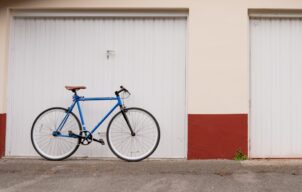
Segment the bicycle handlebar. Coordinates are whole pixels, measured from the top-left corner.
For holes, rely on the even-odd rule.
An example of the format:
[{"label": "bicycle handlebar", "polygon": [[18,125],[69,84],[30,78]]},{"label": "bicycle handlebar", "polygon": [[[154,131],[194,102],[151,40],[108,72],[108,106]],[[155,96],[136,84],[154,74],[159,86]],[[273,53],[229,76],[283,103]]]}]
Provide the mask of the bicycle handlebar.
[{"label": "bicycle handlebar", "polygon": [[115,91],[115,94],[118,95],[120,94],[118,93],[125,92],[129,93],[130,96],[131,94],[126,88],[121,85],[120,88],[120,90],[119,91]]}]

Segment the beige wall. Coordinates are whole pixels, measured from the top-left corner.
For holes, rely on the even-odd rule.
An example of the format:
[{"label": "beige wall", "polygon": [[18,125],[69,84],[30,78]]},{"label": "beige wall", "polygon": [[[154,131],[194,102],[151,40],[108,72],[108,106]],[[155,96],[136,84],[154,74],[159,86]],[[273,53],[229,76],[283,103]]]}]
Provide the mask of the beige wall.
[{"label": "beige wall", "polygon": [[8,24],[9,18],[8,9],[113,9],[122,9],[126,8],[133,9],[189,9],[188,28],[188,54],[187,73],[188,113],[193,114],[203,114],[248,113],[249,105],[249,50],[248,9],[302,9],[302,0],[192,0],[61,0],[11,1],[0,1],[0,33],[0,113],[6,112],[6,96],[8,53]]},{"label": "beige wall", "polygon": [[6,112],[6,93],[7,73],[7,57],[8,53],[7,46],[7,27],[8,26],[7,19],[7,13],[6,9],[0,7],[0,114]]}]

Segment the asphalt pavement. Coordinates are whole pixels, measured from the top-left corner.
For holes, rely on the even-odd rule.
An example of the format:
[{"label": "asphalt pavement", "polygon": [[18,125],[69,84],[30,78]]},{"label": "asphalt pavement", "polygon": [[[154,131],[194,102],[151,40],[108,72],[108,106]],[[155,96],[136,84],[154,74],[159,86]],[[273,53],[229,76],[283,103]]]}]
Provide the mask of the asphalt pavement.
[{"label": "asphalt pavement", "polygon": [[0,192],[22,192],[26,191],[33,192],[53,191],[76,192],[90,192],[94,191],[103,192],[133,192],[137,191],[146,192],[178,192],[182,191],[189,192],[214,192],[218,191],[229,192],[252,192],[256,191],[267,192],[302,192],[302,160],[251,160],[243,161],[221,160],[146,160],[142,162],[130,163],[117,160],[91,159],[68,159],[64,161],[55,162],[38,159],[29,159],[5,158],[0,160]]}]

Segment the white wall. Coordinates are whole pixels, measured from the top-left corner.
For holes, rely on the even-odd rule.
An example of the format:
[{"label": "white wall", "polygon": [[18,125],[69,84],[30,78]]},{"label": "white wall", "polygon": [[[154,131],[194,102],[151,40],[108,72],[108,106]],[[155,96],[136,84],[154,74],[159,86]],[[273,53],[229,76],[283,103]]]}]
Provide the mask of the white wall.
[{"label": "white wall", "polygon": [[7,8],[18,9],[127,9],[150,9],[154,10],[171,9],[185,9],[189,10],[188,30],[188,61],[187,66],[188,90],[188,113],[193,114],[199,114],[204,113],[209,114],[248,113],[249,85],[249,49],[248,30],[249,28],[248,9],[302,9],[302,1],[290,0],[231,0],[227,1],[219,0],[118,0],[78,0],[26,1],[2,1],[2,5],[6,9],[1,9],[0,16],[0,100],[0,113],[6,112],[6,90],[7,78],[6,74],[7,68],[7,41],[8,37],[7,30],[8,15],[6,14]]}]

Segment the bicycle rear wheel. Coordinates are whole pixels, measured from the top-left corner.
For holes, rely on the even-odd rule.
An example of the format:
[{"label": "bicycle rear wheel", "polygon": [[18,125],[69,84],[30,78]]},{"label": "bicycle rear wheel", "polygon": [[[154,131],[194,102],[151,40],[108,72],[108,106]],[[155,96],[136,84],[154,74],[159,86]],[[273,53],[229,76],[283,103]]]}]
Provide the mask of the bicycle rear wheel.
[{"label": "bicycle rear wheel", "polygon": [[66,115],[68,110],[63,108],[55,107],[56,108],[51,108],[44,111],[36,118],[32,126],[31,135],[31,140],[34,148],[39,155],[48,160],[62,160],[67,158],[73,154],[78,148],[80,143],[80,138],[68,137],[68,131],[71,131],[76,134],[80,135],[81,131],[81,126],[79,121],[77,117],[72,113],[70,113],[63,128],[59,133],[63,135],[54,136],[53,133],[58,127]]},{"label": "bicycle rear wheel", "polygon": [[113,153],[118,157],[126,161],[140,161],[150,156],[156,149],[159,143],[160,137],[160,129],[158,123],[152,114],[145,110],[140,108],[127,108],[125,113],[129,120],[131,126],[135,134],[136,135],[132,136],[129,128],[123,116],[121,111],[116,114],[111,120],[108,126],[107,133],[107,141],[110,148]]}]

